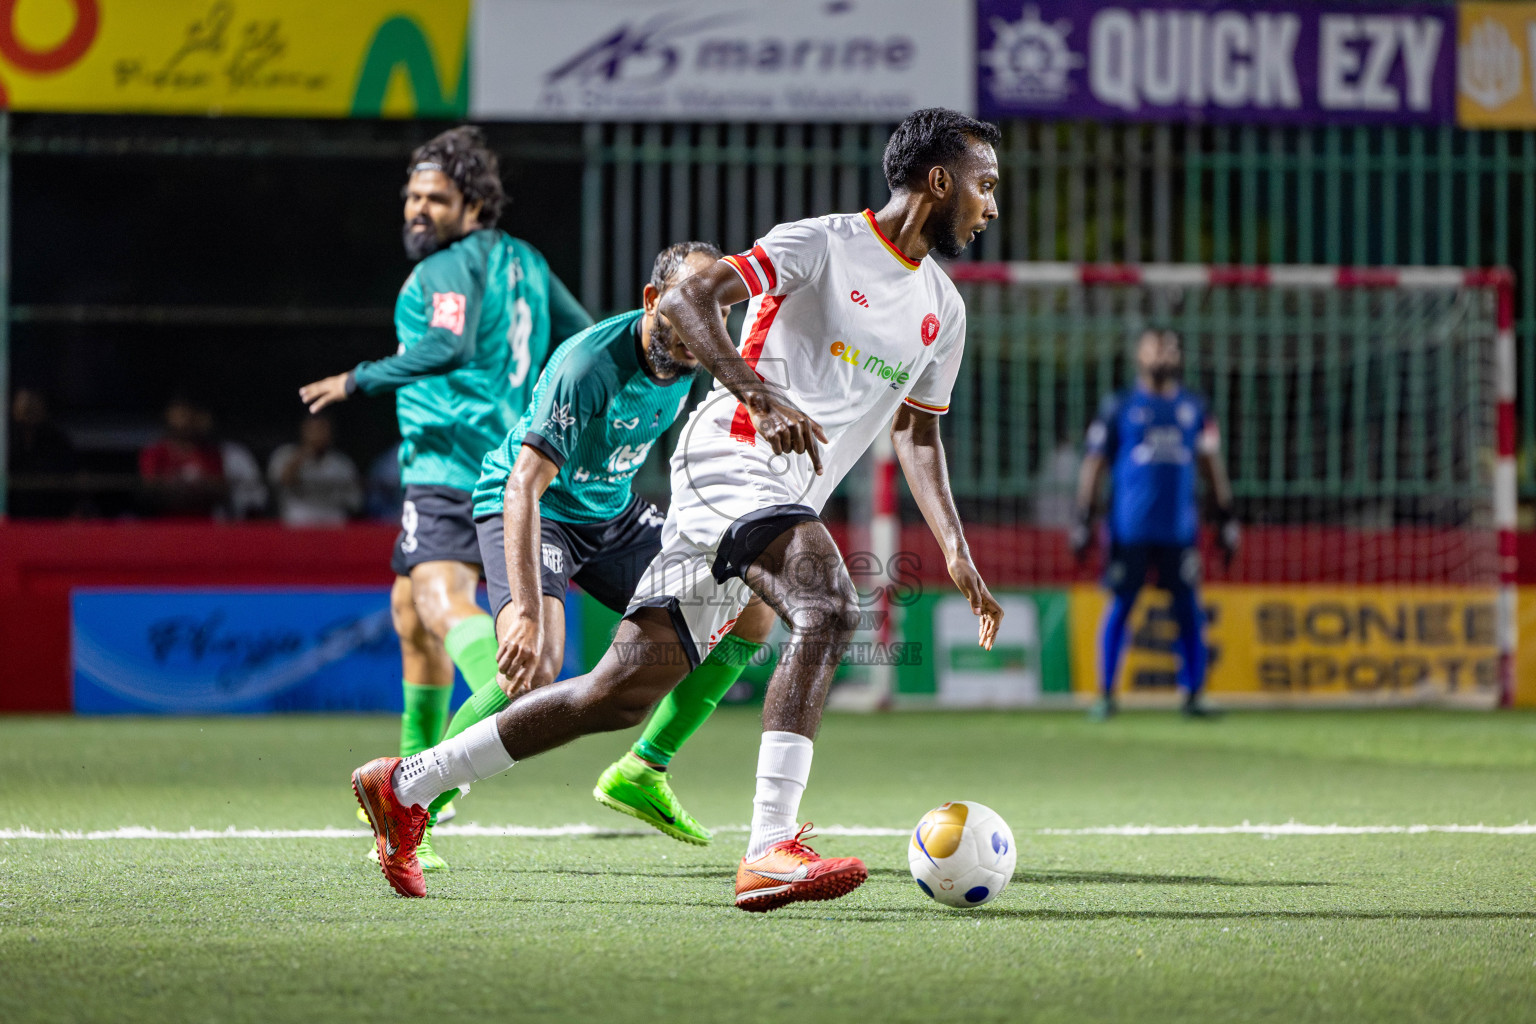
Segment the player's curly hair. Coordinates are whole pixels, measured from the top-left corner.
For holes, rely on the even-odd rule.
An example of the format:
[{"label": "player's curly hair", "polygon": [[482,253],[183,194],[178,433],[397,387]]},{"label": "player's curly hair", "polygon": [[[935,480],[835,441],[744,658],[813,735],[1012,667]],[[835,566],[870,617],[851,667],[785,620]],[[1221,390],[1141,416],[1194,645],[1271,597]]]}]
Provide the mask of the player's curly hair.
[{"label": "player's curly hair", "polygon": [[506,201],[500,175],[498,157],[488,146],[484,132],[477,126],[463,125],[445,131],[419,147],[412,153],[407,171],[408,175],[418,170],[439,170],[452,180],[465,197],[466,204],[478,201],[481,205],[478,219],[481,227],[492,227],[497,223]]},{"label": "player's curly hair", "polygon": [[700,241],[684,241],[671,244],[659,253],[654,262],[650,283],[658,292],[663,290],[676,273],[685,260],[691,255],[701,253],[713,260],[721,259],[722,253],[716,246],[708,242]]},{"label": "player's curly hair", "polygon": [[883,170],[888,185],[893,192],[919,188],[932,167],[949,164],[963,154],[968,141],[974,139],[995,147],[1001,143],[1001,131],[996,125],[970,117],[952,109],[935,107],[916,110],[907,116],[891,135],[883,154]]}]

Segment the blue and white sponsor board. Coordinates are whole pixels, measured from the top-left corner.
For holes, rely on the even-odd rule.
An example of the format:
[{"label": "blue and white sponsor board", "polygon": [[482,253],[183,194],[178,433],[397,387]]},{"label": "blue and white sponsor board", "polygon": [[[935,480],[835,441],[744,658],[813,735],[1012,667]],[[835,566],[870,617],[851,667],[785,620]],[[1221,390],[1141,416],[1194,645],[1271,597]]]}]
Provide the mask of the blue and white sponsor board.
[{"label": "blue and white sponsor board", "polygon": [[[75,711],[87,714],[204,714],[346,711],[397,711],[401,709],[400,646],[391,626],[388,590],[379,588],[294,589],[82,588],[72,593],[72,662]],[[579,602],[567,600],[568,637],[580,637]],[[455,707],[469,694],[461,678],[456,684]],[[575,670],[574,643],[568,643],[566,671]]]},{"label": "blue and white sponsor board", "polygon": [[605,0],[478,0],[473,9],[471,117],[510,120],[896,121],[920,106],[946,106],[969,111],[974,105],[973,8],[969,2],[933,3],[928,0]]}]

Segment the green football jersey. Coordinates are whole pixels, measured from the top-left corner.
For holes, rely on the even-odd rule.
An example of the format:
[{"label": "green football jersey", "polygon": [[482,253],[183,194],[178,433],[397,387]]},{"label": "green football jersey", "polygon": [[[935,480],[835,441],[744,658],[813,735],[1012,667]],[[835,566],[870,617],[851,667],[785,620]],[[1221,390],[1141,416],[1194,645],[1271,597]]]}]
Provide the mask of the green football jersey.
[{"label": "green football jersey", "polygon": [[552,346],[590,326],[592,321],[533,247],[496,229],[480,229],[418,263],[400,291],[393,316],[399,345],[396,356],[358,365],[352,373],[357,388],[369,395],[395,389],[401,438],[400,459],[402,484],[473,489],[484,454],[496,446],[529,405],[531,392]]},{"label": "green football jersey", "polygon": [[690,375],[664,380],[653,377],[641,355],[640,323],[644,310],[637,310],[602,321],[558,349],[538,380],[529,408],[500,446],[486,454],[474,498],[475,518],[502,513],[504,491],[511,467],[524,444],[538,449],[561,468],[541,499],[540,514],[562,522],[582,523],[601,522],[618,517],[631,501],[631,482],[657,439],[673,424],[686,403],[695,378]]}]

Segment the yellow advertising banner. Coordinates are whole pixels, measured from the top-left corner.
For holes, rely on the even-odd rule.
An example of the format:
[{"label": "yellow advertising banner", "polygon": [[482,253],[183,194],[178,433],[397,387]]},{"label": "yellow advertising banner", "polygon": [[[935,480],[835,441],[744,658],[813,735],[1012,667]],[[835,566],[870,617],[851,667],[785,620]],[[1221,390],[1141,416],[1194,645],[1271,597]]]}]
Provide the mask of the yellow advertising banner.
[{"label": "yellow advertising banner", "polygon": [[8,109],[32,111],[318,117],[461,116],[467,108],[466,57],[470,0],[154,0],[15,0],[0,5],[0,98]]},{"label": "yellow advertising banner", "polygon": [[1466,128],[1515,128],[1536,126],[1536,3],[1466,2],[1458,5],[1457,98],[1457,123]]},{"label": "yellow advertising banner", "polygon": [[[1435,587],[1213,586],[1203,589],[1210,657],[1209,691],[1275,699],[1400,699],[1439,695],[1494,700],[1498,692],[1498,663],[1495,640],[1495,595],[1492,589]],[[1130,623],[1130,637],[1117,683],[1120,694],[1174,693],[1178,663],[1175,647],[1177,631],[1165,593],[1147,588],[1140,597]],[[1075,692],[1094,692],[1099,677],[1099,638],[1109,595],[1095,586],[1078,586],[1070,593],[1071,673]],[[1536,615],[1529,611],[1536,595],[1526,594],[1521,647],[1536,648]],[[1536,656],[1527,652],[1516,671],[1528,679]]]}]

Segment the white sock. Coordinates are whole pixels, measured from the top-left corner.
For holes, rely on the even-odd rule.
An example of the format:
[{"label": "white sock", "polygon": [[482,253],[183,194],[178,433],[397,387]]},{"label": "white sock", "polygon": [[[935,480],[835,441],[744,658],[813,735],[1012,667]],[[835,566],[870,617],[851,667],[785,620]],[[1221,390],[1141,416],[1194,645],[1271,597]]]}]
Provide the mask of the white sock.
[{"label": "white sock", "polygon": [[809,777],[813,751],[812,740],[799,734],[780,731],[765,731],[762,736],[757,773],[757,785],[747,859],[755,859],[775,843],[794,837],[799,828],[798,807]]},{"label": "white sock", "polygon": [[391,782],[397,797],[405,804],[425,807],[443,792],[487,778],[508,769],[515,763],[501,742],[495,716],[475,724],[457,736],[402,761],[393,774]]}]

